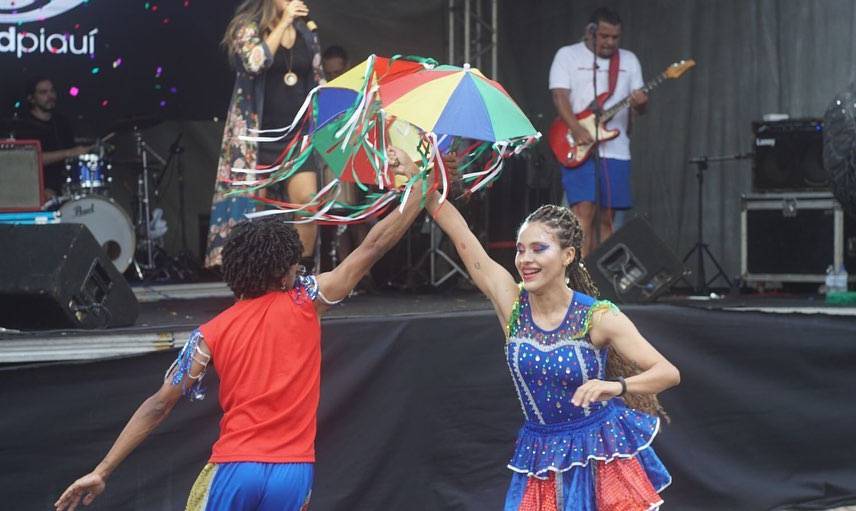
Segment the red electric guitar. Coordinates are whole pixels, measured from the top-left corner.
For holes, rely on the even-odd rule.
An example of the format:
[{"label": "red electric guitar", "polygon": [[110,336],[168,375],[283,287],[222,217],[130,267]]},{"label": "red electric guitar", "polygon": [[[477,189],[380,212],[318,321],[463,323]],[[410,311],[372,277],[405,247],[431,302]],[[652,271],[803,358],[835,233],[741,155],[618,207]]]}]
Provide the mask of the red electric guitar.
[{"label": "red electric guitar", "polygon": [[[590,156],[596,144],[587,144],[577,145],[570,130],[561,117],[557,117],[550,126],[548,137],[548,143],[557,159],[563,166],[573,168],[581,166]],[[585,130],[587,130],[591,137],[601,142],[613,139],[619,135],[620,130],[610,130],[604,127],[606,123],[622,110],[630,105],[630,96],[602,112],[599,126],[595,127],[595,117],[590,108],[574,115]],[[695,60],[689,59],[674,63],[668,67],[660,74],[646,84],[641,90],[647,94],[655,88],[666,79],[676,79],[680,77],[688,70],[695,66]],[[596,128],[599,136],[595,137]]]}]

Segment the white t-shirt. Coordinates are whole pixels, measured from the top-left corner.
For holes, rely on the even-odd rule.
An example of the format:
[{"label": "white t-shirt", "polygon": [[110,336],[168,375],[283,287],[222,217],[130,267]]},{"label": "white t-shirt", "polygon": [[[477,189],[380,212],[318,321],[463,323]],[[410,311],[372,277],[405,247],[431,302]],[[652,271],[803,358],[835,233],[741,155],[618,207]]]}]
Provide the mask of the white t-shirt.
[{"label": "white t-shirt", "polygon": [[[557,51],[550,69],[549,82],[549,89],[569,89],[572,109],[574,113],[578,113],[590,106],[595,96],[593,92],[593,53],[584,43],[580,42],[569,46],[562,47]],[[603,107],[608,108],[627,97],[631,92],[644,86],[640,63],[634,53],[620,48],[619,72],[615,90]],[[614,139],[600,144],[600,153],[602,157],[624,160],[631,160],[630,141],[626,133],[629,119],[629,109],[625,108],[608,122],[606,126],[610,129],[618,129],[622,132]],[[609,65],[610,59],[597,57],[597,95],[608,91]]]}]

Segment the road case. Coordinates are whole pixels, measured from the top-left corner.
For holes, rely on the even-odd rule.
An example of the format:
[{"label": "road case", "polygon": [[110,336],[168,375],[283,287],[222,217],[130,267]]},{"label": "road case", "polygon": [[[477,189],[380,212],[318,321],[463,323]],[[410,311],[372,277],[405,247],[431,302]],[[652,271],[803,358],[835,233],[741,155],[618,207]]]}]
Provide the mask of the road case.
[{"label": "road case", "polygon": [[741,276],[745,282],[825,282],[827,267],[845,265],[853,282],[856,271],[856,220],[847,217],[839,204],[830,192],[794,192],[782,193],[747,194],[741,198]]}]

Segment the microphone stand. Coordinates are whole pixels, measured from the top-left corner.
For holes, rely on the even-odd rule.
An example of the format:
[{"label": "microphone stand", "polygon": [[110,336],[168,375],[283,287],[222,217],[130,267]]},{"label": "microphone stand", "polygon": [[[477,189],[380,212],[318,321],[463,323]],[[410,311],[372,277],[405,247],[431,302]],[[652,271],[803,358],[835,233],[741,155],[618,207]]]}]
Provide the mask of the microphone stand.
[{"label": "microphone stand", "polygon": [[[179,207],[179,227],[181,240],[182,254],[187,253],[187,247],[185,231],[185,222],[184,183],[184,178],[182,160],[181,156],[184,152],[184,147],[180,144],[183,137],[183,131],[181,131],[168,149],[169,154],[164,165],[164,169],[154,189],[159,191],[164,180],[168,172],[172,170],[176,174],[178,183]],[[174,162],[176,163],[171,167],[170,165]]]},{"label": "microphone stand", "polygon": [[595,208],[592,222],[594,230],[594,243],[593,250],[597,248],[601,243],[601,230],[600,226],[601,218],[601,185],[600,180],[601,160],[599,142],[599,131],[602,112],[602,108],[598,101],[597,76],[598,69],[596,39],[596,27],[589,31],[593,56],[592,78],[593,92],[592,109],[595,119],[594,148],[593,160],[594,170],[593,174],[595,187],[594,192]]},{"label": "microphone stand", "polygon": [[[703,201],[704,173],[708,168],[708,163],[734,161],[749,158],[753,155],[749,153],[724,156],[702,156],[691,158],[688,163],[696,165],[697,191],[697,241],[685,255],[683,259],[683,263],[687,262],[694,253],[697,257],[697,268],[695,284],[688,282],[685,276],[680,279],[690,284],[696,294],[706,294],[710,292],[710,285],[721,277],[732,290],[734,286],[723,268],[710,250],[708,244],[704,242]],[[704,263],[706,254],[718,271],[710,280],[706,278]]]},{"label": "microphone stand", "polygon": [[[186,149],[181,143],[184,134],[181,130],[168,149],[169,153],[162,172],[155,186],[155,190],[159,191],[168,173],[172,172],[177,177],[178,189],[178,204],[179,232],[181,243],[181,250],[176,257],[168,257],[164,268],[161,268],[163,280],[178,279],[182,281],[195,281],[198,277],[198,271],[188,250],[186,234],[185,186],[183,160],[182,156]],[[166,184],[171,184],[172,176]]]}]

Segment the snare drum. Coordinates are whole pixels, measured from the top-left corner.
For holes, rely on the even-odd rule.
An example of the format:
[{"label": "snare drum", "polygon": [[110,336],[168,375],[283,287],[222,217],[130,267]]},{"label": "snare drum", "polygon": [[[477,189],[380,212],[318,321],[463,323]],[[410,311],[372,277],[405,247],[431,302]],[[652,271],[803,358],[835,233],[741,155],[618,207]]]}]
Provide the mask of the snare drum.
[{"label": "snare drum", "polygon": [[66,180],[70,195],[104,194],[108,192],[107,188],[112,179],[110,178],[109,173],[112,167],[105,158],[101,157],[98,153],[87,153],[78,156],[76,159],[73,158],[66,160],[66,164],[67,176]]},{"label": "snare drum", "polygon": [[110,199],[94,195],[90,195],[65,202],[59,209],[61,223],[78,223],[86,225],[120,273],[124,272],[133,261],[136,239],[132,222],[123,209]]}]

